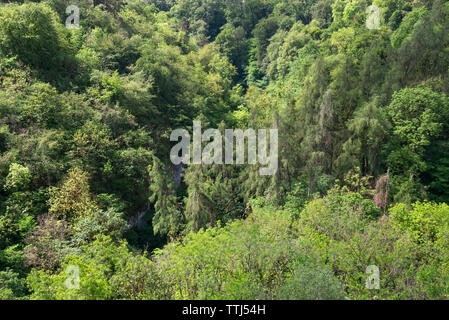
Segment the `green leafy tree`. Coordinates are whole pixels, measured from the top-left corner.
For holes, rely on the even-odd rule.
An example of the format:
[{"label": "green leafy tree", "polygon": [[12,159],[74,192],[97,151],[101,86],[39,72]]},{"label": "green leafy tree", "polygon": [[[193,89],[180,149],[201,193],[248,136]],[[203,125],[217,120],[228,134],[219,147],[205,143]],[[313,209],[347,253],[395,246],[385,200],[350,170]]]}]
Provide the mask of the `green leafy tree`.
[{"label": "green leafy tree", "polygon": [[150,190],[151,194],[149,199],[154,207],[153,226],[154,232],[171,237],[176,237],[179,232],[182,225],[182,214],[180,210],[174,188],[174,182],[167,174],[163,163],[155,156],[153,156],[153,163],[148,167],[148,171],[150,178]]}]

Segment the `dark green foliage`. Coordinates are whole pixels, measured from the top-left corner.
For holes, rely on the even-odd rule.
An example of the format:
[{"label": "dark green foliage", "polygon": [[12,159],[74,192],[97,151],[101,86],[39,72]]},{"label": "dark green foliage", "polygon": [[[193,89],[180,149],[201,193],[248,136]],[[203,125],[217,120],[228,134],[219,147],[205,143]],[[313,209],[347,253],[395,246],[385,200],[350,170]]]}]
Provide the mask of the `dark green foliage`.
[{"label": "dark green foliage", "polygon": [[183,218],[177,202],[176,196],[174,193],[173,182],[159,159],[155,156],[153,156],[153,163],[149,166],[148,171],[151,183],[150,186],[150,202],[154,204],[155,213],[153,219],[154,234],[167,235],[171,237],[176,237],[179,233]]}]

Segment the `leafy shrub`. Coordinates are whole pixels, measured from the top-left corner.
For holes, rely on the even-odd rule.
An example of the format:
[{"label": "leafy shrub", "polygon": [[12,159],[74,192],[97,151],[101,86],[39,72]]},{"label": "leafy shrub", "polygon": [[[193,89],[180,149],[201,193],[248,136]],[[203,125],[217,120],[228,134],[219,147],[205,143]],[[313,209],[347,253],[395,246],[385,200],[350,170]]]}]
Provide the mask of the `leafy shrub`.
[{"label": "leafy shrub", "polygon": [[283,286],[279,288],[279,292],[277,298],[284,300],[338,300],[344,298],[344,294],[343,287],[339,280],[334,276],[329,268],[321,266],[302,265],[298,265],[295,269],[292,277],[286,280]]}]

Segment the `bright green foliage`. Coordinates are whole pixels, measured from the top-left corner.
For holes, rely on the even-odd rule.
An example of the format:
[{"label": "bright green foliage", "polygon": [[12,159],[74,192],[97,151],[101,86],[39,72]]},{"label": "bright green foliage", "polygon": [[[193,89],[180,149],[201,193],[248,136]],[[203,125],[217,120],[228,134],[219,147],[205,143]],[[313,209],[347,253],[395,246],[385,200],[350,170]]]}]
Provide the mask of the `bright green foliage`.
[{"label": "bright green foliage", "polygon": [[392,222],[400,229],[410,231],[418,242],[429,241],[437,241],[442,235],[442,230],[445,230],[449,225],[449,207],[446,203],[438,204],[427,202],[416,202],[410,208],[403,204],[398,204],[390,209]]},{"label": "bright green foliage", "polygon": [[[321,201],[314,201],[307,205],[299,219],[293,219],[287,212],[277,211],[272,207],[259,207],[253,202],[253,212],[245,219],[189,234],[180,242],[172,242],[162,249],[154,251],[152,261],[143,256],[129,252],[125,243],[117,244],[107,237],[100,238],[88,246],[83,246],[80,253],[67,257],[62,269],[54,274],[34,270],[27,279],[34,299],[166,299],[341,299],[346,298],[371,299],[375,296],[380,299],[419,298],[446,298],[448,293],[444,279],[448,278],[447,259],[447,226],[441,227],[440,232],[443,237],[433,240],[435,250],[429,251],[428,243],[417,240],[412,234],[417,223],[431,226],[430,220],[414,219],[412,225],[399,219],[395,212],[391,218],[384,216],[378,220],[368,219],[354,208],[366,206],[361,198],[357,199],[352,193],[343,190],[338,193],[331,193]],[[380,270],[380,289],[370,290],[364,285],[368,275],[365,270],[368,265],[377,265]],[[80,270],[80,289],[69,289],[64,286],[69,275],[63,270],[70,265],[78,266]],[[433,212],[432,217],[447,215],[447,207],[431,205]],[[334,211],[331,203],[339,198],[345,203],[344,210]],[[414,206],[413,217],[419,217],[418,210],[427,210],[419,203]],[[327,221],[331,213],[335,216],[333,221]]]},{"label": "bright green foliage", "polygon": [[16,163],[12,163],[10,167],[8,176],[6,178],[6,182],[5,187],[9,190],[17,190],[22,191],[27,189],[32,179],[30,172],[28,168]]},{"label": "bright green foliage", "polygon": [[[97,239],[92,245],[81,247],[81,254],[68,257],[63,265],[60,273],[52,275],[43,271],[32,271],[28,277],[27,281],[33,292],[30,299],[78,299],[82,300],[113,299],[140,299],[163,298],[157,295],[157,290],[163,293],[163,288],[159,286],[157,275],[151,261],[143,256],[133,254],[127,247],[126,243],[122,242],[118,246],[107,237]],[[75,266],[79,268],[79,288],[67,289],[66,281],[70,274],[65,272],[68,266]]]},{"label": "bright green foliage", "polygon": [[[413,184],[414,176],[419,175],[423,176],[423,180],[429,184],[434,195],[432,198],[440,197],[446,199],[447,193],[442,187],[447,179],[444,155],[445,151],[436,146],[441,146],[449,131],[446,122],[449,112],[449,100],[445,94],[439,93],[426,86],[421,86],[417,88],[406,88],[394,93],[392,102],[386,109],[392,123],[392,138],[387,163],[393,172],[405,176],[397,179],[402,182],[401,200],[408,197],[407,193],[416,195],[409,183]],[[429,158],[431,150],[435,151]],[[435,163],[440,164],[436,168]]]},{"label": "bright green foliage", "polygon": [[363,230],[368,221],[375,219],[380,215],[380,210],[376,207],[372,201],[368,199],[364,199],[360,193],[350,192],[345,188],[341,189],[337,187],[336,189],[332,189],[325,198],[314,200],[309,203],[300,214],[299,220],[315,228],[321,233],[335,240],[351,238],[353,234]]},{"label": "bright green foliage", "polygon": [[394,94],[392,100],[391,104],[387,107],[387,111],[392,120],[393,130],[394,134],[398,137],[401,143],[405,144],[414,152],[420,152],[422,148],[430,144],[430,140],[440,134],[443,128],[443,123],[449,113],[449,101],[446,95],[437,93],[426,87],[421,87],[417,88],[406,88]]},{"label": "bright green foliage", "polygon": [[[1,2],[0,11],[0,299],[182,299],[447,299],[449,295],[449,228],[447,219],[449,198],[449,2],[442,0],[178,0],[76,1],[81,11],[80,29],[66,29],[66,0]],[[191,133],[193,120],[201,120],[203,128],[279,129],[279,169],[274,176],[260,176],[258,165],[173,165],[169,160],[171,131],[182,127]],[[77,264],[81,272],[81,289],[66,289],[66,267]],[[366,289],[367,266],[376,264],[380,271],[380,290]],[[379,6],[380,28],[368,29],[366,8],[371,5]]]},{"label": "bright green foliage", "polygon": [[24,63],[41,68],[48,68],[53,66],[60,59],[64,49],[64,30],[61,24],[57,23],[57,19],[53,11],[47,6],[40,4],[33,3],[25,5],[17,6],[12,5],[2,8],[0,12],[0,41],[3,55],[18,56]]},{"label": "bright green foliage", "polygon": [[342,285],[338,279],[334,276],[330,270],[324,267],[320,267],[307,265],[300,265],[295,269],[292,277],[286,280],[284,285],[279,290],[279,298],[283,300],[339,300],[344,298]]},{"label": "bright green foliage", "polygon": [[190,234],[184,239],[183,243],[172,243],[156,254],[156,262],[163,275],[163,279],[169,286],[172,298],[183,299],[243,299],[274,298],[278,288],[283,278],[290,270],[291,264],[298,259],[305,259],[306,253],[301,250],[301,244],[294,241],[294,235],[289,232],[290,219],[284,214],[272,215],[269,209],[265,209],[262,213],[250,216],[244,221],[236,221],[224,227],[217,227]]},{"label": "bright green foliage", "polygon": [[49,212],[57,217],[62,217],[70,219],[88,215],[97,208],[92,200],[89,187],[87,174],[78,168],[75,168],[69,172],[67,178],[59,188],[55,188],[52,192],[52,195],[49,201]]}]

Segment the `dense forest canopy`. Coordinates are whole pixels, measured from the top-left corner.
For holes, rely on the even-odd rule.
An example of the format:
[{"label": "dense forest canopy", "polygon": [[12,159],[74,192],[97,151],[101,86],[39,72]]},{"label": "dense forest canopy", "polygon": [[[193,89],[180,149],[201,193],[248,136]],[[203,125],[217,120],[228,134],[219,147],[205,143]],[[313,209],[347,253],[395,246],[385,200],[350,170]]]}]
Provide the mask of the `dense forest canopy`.
[{"label": "dense forest canopy", "polygon": [[[54,0],[32,1],[0,1],[0,299],[448,299],[449,293],[449,0]],[[179,127],[192,131],[193,121],[200,120],[204,128],[279,129],[279,167],[275,175],[259,175],[259,165],[196,164],[175,166],[170,160],[170,133]],[[379,286],[373,289],[366,282],[369,265],[379,269]],[[369,26],[372,7],[378,8],[379,25]],[[80,278],[75,287],[66,285],[74,269]],[[79,9],[79,25],[73,26],[73,12],[69,6]]]}]

